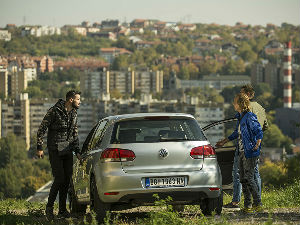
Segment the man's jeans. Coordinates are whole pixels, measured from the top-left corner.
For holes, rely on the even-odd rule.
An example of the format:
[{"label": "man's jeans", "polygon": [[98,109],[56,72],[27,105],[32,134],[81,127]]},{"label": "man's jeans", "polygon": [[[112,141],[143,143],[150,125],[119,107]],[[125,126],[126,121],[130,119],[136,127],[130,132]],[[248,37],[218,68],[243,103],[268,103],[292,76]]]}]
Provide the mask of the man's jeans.
[{"label": "man's jeans", "polygon": [[[235,154],[233,168],[232,172],[233,182],[233,197],[232,202],[240,202],[241,198],[242,186],[240,182],[239,167],[239,158],[238,149],[236,149]],[[254,175],[254,179],[258,187],[258,192],[261,200],[261,180],[259,172],[258,163],[257,166],[255,168]]]}]

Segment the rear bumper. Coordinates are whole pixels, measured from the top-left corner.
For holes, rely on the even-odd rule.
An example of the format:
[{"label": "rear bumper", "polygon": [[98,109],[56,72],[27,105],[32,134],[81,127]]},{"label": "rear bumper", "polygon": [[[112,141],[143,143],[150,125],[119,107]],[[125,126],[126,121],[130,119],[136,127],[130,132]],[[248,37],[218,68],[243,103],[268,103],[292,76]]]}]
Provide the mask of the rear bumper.
[{"label": "rear bumper", "polygon": [[[125,202],[123,203],[135,202],[138,204],[148,203],[154,201],[153,194],[158,194],[162,198],[169,196],[173,198],[174,201],[185,201],[186,203],[195,201],[199,201],[204,198],[215,198],[220,195],[222,187],[222,179],[219,168],[214,167],[212,168],[206,168],[206,170],[187,172],[152,173],[134,174],[128,174],[123,172],[123,170],[117,170],[105,173],[100,170],[95,171],[95,175],[98,192],[100,198],[103,202],[110,203]],[[186,178],[186,187],[174,187],[152,188],[145,188],[145,178],[150,177],[171,177],[174,176],[181,176]],[[112,195],[104,195],[109,192],[115,192],[118,194]],[[211,191],[209,188],[220,188],[220,190]]]},{"label": "rear bumper", "polygon": [[[166,192],[156,192],[146,193],[130,194],[124,195],[124,196],[120,198],[118,202],[123,203],[128,203],[134,206],[143,205],[153,205],[153,203],[157,200],[164,199],[168,199],[166,198],[171,197],[170,205],[171,204],[198,204],[202,201],[200,200],[208,197],[207,196],[204,192],[186,191],[170,191]],[[154,196],[155,195],[159,196],[158,197],[158,198]]]}]

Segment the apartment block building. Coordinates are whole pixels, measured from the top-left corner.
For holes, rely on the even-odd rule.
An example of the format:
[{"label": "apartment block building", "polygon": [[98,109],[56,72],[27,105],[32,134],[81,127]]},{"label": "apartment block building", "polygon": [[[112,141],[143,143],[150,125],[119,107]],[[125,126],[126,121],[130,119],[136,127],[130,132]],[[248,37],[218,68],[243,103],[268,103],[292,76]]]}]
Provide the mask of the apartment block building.
[{"label": "apartment block building", "polygon": [[299,121],[300,115],[300,106],[295,104],[292,108],[279,108],[275,110],[275,122],[276,124],[284,134],[295,140],[300,137],[300,119]]},{"label": "apartment block building", "polygon": [[100,98],[104,94],[108,94],[115,90],[116,90],[122,94],[133,94],[136,90],[140,90],[142,94],[143,93],[157,93],[162,91],[163,85],[163,71],[109,71],[105,69],[100,70],[86,70],[80,81],[80,86],[84,96],[96,98]]},{"label": "apartment block building", "polygon": [[215,75],[203,76],[203,78],[199,80],[182,80],[178,78],[177,77],[174,73],[167,84],[169,86],[166,88],[171,89],[185,89],[197,87],[203,88],[207,87],[212,88],[214,88],[219,91],[222,91],[225,87],[230,86],[240,86],[244,85],[249,84],[251,83],[251,79],[249,76],[243,75]]},{"label": "apartment block building", "polygon": [[[187,113],[192,114],[196,119],[202,128],[214,122],[221,120],[223,120],[225,115],[224,112],[224,105],[222,104],[186,104],[184,108],[184,112]],[[214,145],[220,140],[224,138],[224,129],[225,129],[223,124],[219,125],[217,125],[211,128],[204,132],[207,137],[210,141],[212,145]]]},{"label": "apartment block building", "polygon": [[26,144],[26,149],[29,149],[30,145],[30,109],[28,95],[29,94],[25,93],[20,95],[19,100],[13,100],[9,101],[1,102],[0,111],[0,117],[1,125],[0,130],[1,137],[5,137],[9,133],[14,133],[14,134],[23,138]]},{"label": "apartment block building", "polygon": [[0,56],[0,94],[5,98],[9,96],[13,98],[19,98],[20,94],[27,88],[28,82],[37,79],[37,74],[45,72],[53,72],[53,62],[52,58],[46,56],[38,57],[33,57],[22,55],[24,56]]},{"label": "apartment block building", "polygon": [[[202,127],[211,122],[224,119],[223,105],[207,105],[184,103],[180,103],[176,100],[170,101],[160,101],[151,99],[148,94],[144,94],[141,100],[134,99],[122,100],[123,99],[102,100],[93,98],[89,99],[82,99],[82,103],[78,111],[78,125],[80,146],[82,145],[88,134],[95,124],[101,119],[107,116],[121,114],[145,112],[176,112],[189,113],[195,116],[197,120]],[[56,103],[57,99],[28,99],[28,95],[26,93],[20,95],[19,100],[4,101],[0,102],[0,138],[7,136],[8,133],[13,133],[18,136],[23,137],[26,142],[26,148],[29,149],[31,139],[36,136],[36,134],[41,122],[49,108],[53,106]],[[205,134],[214,143],[224,136],[224,128],[221,126],[208,130]],[[44,137],[45,145],[47,141],[47,137]]]},{"label": "apartment block building", "polygon": [[265,83],[269,85],[273,93],[280,89],[280,84],[282,84],[283,80],[283,71],[282,67],[278,64],[269,63],[265,63],[259,64],[256,63],[251,66],[251,83],[255,85],[261,83]]},{"label": "apartment block building", "polygon": [[[255,85],[261,83],[265,83],[269,85],[273,93],[275,93],[278,91],[282,91],[284,80],[284,68],[283,64],[278,64],[267,62],[263,63],[256,63],[251,66],[251,83]],[[300,69],[299,65],[295,64],[292,64],[291,73],[292,71],[292,81],[293,85],[292,86],[296,85],[300,86]]]},{"label": "apartment block building", "polygon": [[0,96],[1,96],[5,98],[8,96],[8,73],[7,69],[1,69],[0,67]]}]

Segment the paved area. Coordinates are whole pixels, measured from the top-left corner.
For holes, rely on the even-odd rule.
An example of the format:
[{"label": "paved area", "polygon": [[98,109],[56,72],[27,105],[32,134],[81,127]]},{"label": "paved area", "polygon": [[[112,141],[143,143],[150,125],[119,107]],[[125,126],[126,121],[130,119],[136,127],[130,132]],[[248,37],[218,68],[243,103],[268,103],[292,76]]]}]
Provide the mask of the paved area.
[{"label": "paved area", "polygon": [[47,202],[48,197],[52,183],[52,181],[50,181],[47,183],[39,189],[37,190],[35,194],[29,197],[26,201],[33,202]]}]

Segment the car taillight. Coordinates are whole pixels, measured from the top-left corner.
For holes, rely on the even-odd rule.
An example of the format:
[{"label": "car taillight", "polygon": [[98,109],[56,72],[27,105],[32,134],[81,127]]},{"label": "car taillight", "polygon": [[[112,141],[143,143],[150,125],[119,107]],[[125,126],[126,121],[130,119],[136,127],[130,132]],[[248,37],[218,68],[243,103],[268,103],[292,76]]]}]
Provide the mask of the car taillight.
[{"label": "car taillight", "polygon": [[108,148],[103,151],[100,158],[101,162],[121,162],[132,161],[135,159],[135,155],[133,151],[131,150],[115,148]]},{"label": "car taillight", "polygon": [[202,146],[196,147],[191,150],[190,155],[193,159],[197,159],[210,158],[215,158],[216,156],[216,154],[214,148],[210,145],[206,145]]}]

